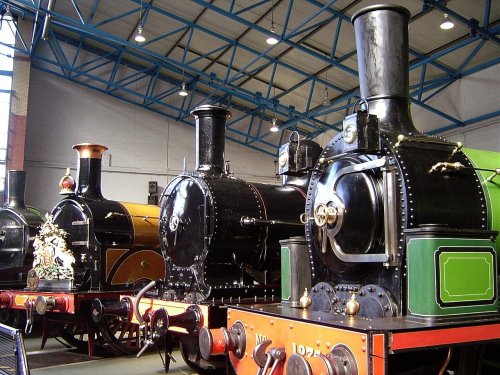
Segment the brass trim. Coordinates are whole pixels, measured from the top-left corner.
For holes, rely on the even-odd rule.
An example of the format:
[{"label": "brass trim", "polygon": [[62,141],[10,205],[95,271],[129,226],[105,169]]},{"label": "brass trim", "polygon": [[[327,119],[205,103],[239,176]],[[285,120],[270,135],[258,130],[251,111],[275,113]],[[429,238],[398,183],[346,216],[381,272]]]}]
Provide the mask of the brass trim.
[{"label": "brass trim", "polygon": [[77,144],[73,146],[73,150],[74,149],[78,152],[79,156],[79,158],[84,159],[90,158],[101,159],[104,152],[108,150],[109,149],[105,146],[97,144],[87,143],[80,143],[82,144]]}]

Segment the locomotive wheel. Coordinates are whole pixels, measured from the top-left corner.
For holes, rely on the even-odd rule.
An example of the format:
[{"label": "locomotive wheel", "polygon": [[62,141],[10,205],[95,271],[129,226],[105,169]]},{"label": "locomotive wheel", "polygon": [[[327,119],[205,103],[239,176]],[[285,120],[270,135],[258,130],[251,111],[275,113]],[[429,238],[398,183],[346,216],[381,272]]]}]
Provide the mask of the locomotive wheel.
[{"label": "locomotive wheel", "polygon": [[459,353],[459,359],[457,367],[457,375],[492,375],[500,373],[500,360],[498,356],[500,352],[500,342],[491,343],[480,345],[476,345],[462,348]]},{"label": "locomotive wheel", "polygon": [[79,352],[86,352],[88,349],[88,334],[86,326],[81,322],[70,323],[68,322],[63,325],[59,330],[59,334],[62,339],[71,346],[75,347]]},{"label": "locomotive wheel", "polygon": [[93,355],[95,349],[102,341],[93,322],[87,318],[85,314],[68,315],[60,314],[53,314],[49,312],[43,316],[43,320],[42,343],[41,348],[43,348],[46,342],[47,338],[55,336],[61,338],[64,343],[75,348],[80,352],[87,352],[89,356]]},{"label": "locomotive wheel", "polygon": [[97,325],[106,345],[113,351],[120,354],[136,354],[141,349],[143,338],[142,330],[140,329],[139,324],[127,322],[117,317],[111,316],[107,316]]},{"label": "locomotive wheel", "polygon": [[179,348],[182,356],[186,364],[197,373],[203,375],[219,374],[226,373],[227,368],[225,356],[224,357],[220,356],[214,357],[207,361],[202,358],[199,348],[198,340],[198,336],[184,335],[179,338]]}]

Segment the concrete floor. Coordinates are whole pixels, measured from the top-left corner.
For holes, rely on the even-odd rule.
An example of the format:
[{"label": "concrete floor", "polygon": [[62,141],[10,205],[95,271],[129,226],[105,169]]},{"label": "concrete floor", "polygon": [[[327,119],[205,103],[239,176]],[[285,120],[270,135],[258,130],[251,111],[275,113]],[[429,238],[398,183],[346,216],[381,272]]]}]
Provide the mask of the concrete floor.
[{"label": "concrete floor", "polygon": [[[157,352],[149,352],[138,358],[131,356],[112,357],[106,356],[101,357],[97,355],[90,359],[85,355],[77,353],[73,350],[66,347],[54,339],[48,340],[44,350],[39,350],[40,342],[40,336],[36,334],[25,337],[25,344],[30,371],[32,375],[55,375],[60,374],[71,375],[82,374],[105,375],[131,375],[164,374],[162,362]],[[196,374],[185,364],[179,351],[174,349],[173,356],[177,361],[177,363],[171,362],[169,375],[189,375]],[[37,368],[32,368],[38,366],[43,362],[43,367]],[[75,362],[71,363],[60,364],[63,362]]]}]

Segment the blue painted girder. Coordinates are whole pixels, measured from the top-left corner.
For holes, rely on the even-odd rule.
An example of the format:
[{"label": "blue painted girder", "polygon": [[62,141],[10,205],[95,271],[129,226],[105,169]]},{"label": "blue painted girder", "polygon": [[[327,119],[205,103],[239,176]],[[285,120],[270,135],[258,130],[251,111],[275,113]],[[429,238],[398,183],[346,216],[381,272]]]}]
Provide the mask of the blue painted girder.
[{"label": "blue painted girder", "polygon": [[[181,123],[193,125],[188,112],[197,105],[204,103],[217,103],[231,107],[234,120],[228,123],[228,138],[247,147],[275,156],[281,140],[289,138],[269,133],[269,124],[273,115],[279,119],[280,130],[296,130],[306,137],[314,137],[330,129],[339,130],[344,113],[359,96],[358,87],[344,87],[333,80],[326,81],[325,74],[333,66],[357,81],[357,72],[345,63],[356,54],[354,50],[341,54],[337,50],[339,36],[343,29],[350,27],[349,16],[334,8],[335,0],[323,1],[307,0],[314,10],[293,27],[282,27],[279,46],[286,46],[285,50],[279,54],[273,53],[275,47],[266,46],[261,51],[243,42],[243,36],[250,32],[261,33],[263,38],[271,32],[260,24],[260,20],[267,20],[272,0],[255,2],[244,8],[237,8],[235,2],[222,3],[200,0],[190,1],[203,9],[194,20],[179,16],[156,1],[122,0],[125,5],[123,12],[97,21],[95,16],[106,3],[101,1],[71,1],[72,12],[61,12],[57,5],[53,11],[47,10],[45,2],[36,0],[0,0],[1,4],[8,5],[27,19],[39,18],[31,44],[20,32],[17,50],[31,56],[34,67],[105,93],[164,115]],[[480,50],[488,44],[498,47],[498,21],[490,22],[491,1],[486,0],[482,25],[469,20],[435,0],[425,0],[422,17],[432,8],[444,11],[473,31],[472,37],[461,37],[434,51],[423,53],[410,49],[411,69],[420,69],[420,80],[411,89],[412,103],[450,121],[443,129],[471,124],[477,119],[460,120],[432,106],[428,100],[460,78],[496,64],[500,58],[494,58],[469,68]],[[158,31],[156,37],[141,45],[130,40],[137,25],[132,25],[128,39],[103,31],[103,26],[128,19],[139,12],[144,4],[142,22],[145,28],[152,17],[163,18],[166,25],[174,23],[178,26]],[[197,23],[203,13],[209,11],[215,13],[221,20],[241,25],[242,30],[239,37],[229,37]],[[473,44],[473,50],[458,68],[452,69],[437,59]],[[324,44],[332,46],[329,50],[320,50],[309,42],[329,22],[337,22],[336,31]],[[325,67],[312,72],[303,66],[294,66],[283,57],[294,51],[307,55],[315,65]],[[174,58],[175,44],[162,54],[152,48],[154,42],[173,36],[177,37],[176,45],[183,45],[182,58]],[[273,4],[286,9],[283,24],[287,26],[299,2],[292,0],[277,0]],[[309,92],[302,109],[286,104],[287,96],[305,89]],[[192,41],[201,33],[220,43],[198,52]],[[317,91],[326,87],[333,96],[328,106],[312,106]],[[290,87],[282,87],[275,78],[287,72],[302,78]],[[40,40],[43,22],[47,14],[52,15],[48,41]],[[181,101],[177,96],[179,86],[184,78],[192,94]],[[265,93],[250,91],[245,86],[252,79],[266,86]],[[253,57],[240,67],[236,62],[239,52]],[[260,9],[267,9],[256,21],[250,22],[248,14]],[[428,64],[442,73],[439,77],[429,78],[427,72]],[[217,76],[211,69],[215,65],[225,68],[225,74]],[[495,111],[476,118],[481,119],[497,116]],[[263,71],[270,71],[269,80],[262,77]],[[337,121],[324,121],[327,115]]]}]

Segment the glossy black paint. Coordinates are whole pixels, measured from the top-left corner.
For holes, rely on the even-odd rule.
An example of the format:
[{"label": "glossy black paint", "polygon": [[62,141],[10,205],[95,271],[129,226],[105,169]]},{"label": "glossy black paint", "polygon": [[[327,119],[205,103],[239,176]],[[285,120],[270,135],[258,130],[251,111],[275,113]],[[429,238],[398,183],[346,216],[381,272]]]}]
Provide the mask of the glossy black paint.
[{"label": "glossy black paint", "polygon": [[74,282],[76,290],[108,290],[113,288],[106,281],[105,259],[107,247],[130,248],[134,235],[132,223],[128,213],[118,202],[104,199],[91,199],[84,196],[71,196],[60,202],[52,211],[54,218],[54,223],[67,232],[66,240],[76,259],[75,268],[75,278]]},{"label": "glossy black paint", "polygon": [[405,183],[405,194],[408,205],[406,212],[408,218],[407,223],[407,228],[416,228],[430,224],[459,229],[486,229],[487,221],[486,211],[483,206],[485,199],[480,183],[473,169],[466,169],[452,173],[430,172],[432,165],[445,160],[451,163],[459,162],[467,167],[473,166],[462,152],[457,152],[452,155],[455,144],[444,145],[444,144],[410,142],[403,147],[399,148],[395,155]]},{"label": "glossy black paint", "polygon": [[76,194],[78,195],[82,195],[88,198],[95,199],[103,199],[101,191],[101,166],[102,162],[100,158],[79,158],[78,165],[78,180]]},{"label": "glossy black paint", "polygon": [[[76,260],[74,267],[74,288],[79,291],[90,290],[103,290],[124,289],[130,287],[129,285],[112,285],[109,279],[113,270],[108,274],[106,260],[108,248],[124,249],[131,253],[137,249],[133,247],[134,229],[130,214],[119,202],[105,199],[101,193],[101,169],[102,161],[100,153],[97,157],[86,157],[81,155],[78,161],[78,179],[76,193],[64,199],[53,208],[54,223],[67,232],[66,241]],[[93,150],[104,152],[105,147],[97,145]]]},{"label": "glossy black paint", "polygon": [[[325,203],[331,201],[330,197],[336,192],[345,207],[345,213],[337,233],[329,232],[346,254],[380,254],[385,252],[385,243],[392,244],[387,236],[395,236],[396,257],[392,265],[374,262],[354,262],[342,261],[335,254],[329,241],[322,252],[323,231],[313,222],[307,223],[306,232],[312,265],[313,283],[327,282],[334,286],[356,287],[360,289],[367,285],[375,285],[398,308],[390,309],[396,315],[405,315],[405,281],[406,243],[405,230],[429,227],[443,227],[458,230],[486,230],[487,213],[484,207],[485,197],[474,169],[468,169],[452,173],[431,172],[432,166],[440,162],[459,162],[466,167],[472,167],[466,156],[451,143],[439,138],[426,136],[419,133],[413,124],[409,107],[408,64],[408,22],[410,15],[407,9],[396,5],[378,5],[362,9],[353,15],[352,20],[355,29],[360,77],[361,104],[370,116],[376,115],[379,131],[371,135],[381,137],[372,143],[381,146],[364,153],[347,142],[352,141],[344,137],[345,130],[329,142],[320,158],[331,158],[331,163],[318,163],[312,176],[307,198],[306,212],[312,216],[318,201]],[[386,157],[388,169],[394,168],[395,191],[385,200],[384,193],[389,190],[384,186],[382,168],[364,170],[337,178],[340,168]],[[393,220],[384,225],[384,209]],[[393,206],[383,206],[392,200]]]},{"label": "glossy black paint", "polygon": [[0,209],[0,286],[3,288],[19,288],[25,286],[27,273],[32,267],[33,259],[33,240],[44,220],[40,212],[32,207],[26,206],[24,201],[26,174],[24,171],[8,171],[8,205],[4,208]]},{"label": "glossy black paint", "polygon": [[230,114],[227,109],[210,105],[203,105],[194,109],[190,114],[195,117],[196,125],[196,169],[206,171],[212,173],[222,173],[224,170],[225,132],[225,128],[226,120]]},{"label": "glossy black paint", "polygon": [[381,286],[391,295],[399,313],[404,313],[405,289],[404,263],[405,255],[405,238],[403,230],[431,226],[466,230],[475,229],[486,229],[486,212],[482,206],[484,195],[473,170],[466,170],[455,173],[430,173],[431,166],[441,161],[460,162],[467,166],[471,166],[464,154],[458,151],[452,155],[455,145],[441,140],[428,138],[425,142],[409,142],[395,149],[396,134],[382,131],[382,151],[377,154],[344,154],[342,134],[331,140],[321,157],[339,155],[332,164],[318,166],[311,179],[306,210],[309,215],[313,214],[316,199],[323,198],[325,194],[336,191],[344,203],[347,212],[340,230],[336,237],[337,241],[345,252],[352,254],[362,253],[373,254],[384,253],[383,189],[381,170],[362,171],[341,177],[334,188],[331,183],[340,167],[359,163],[383,156],[391,158],[397,171],[397,194],[396,198],[397,227],[390,229],[397,233],[398,245],[398,265],[393,267],[386,267],[381,263],[351,263],[342,261],[334,254],[329,244],[325,253],[321,251],[321,232],[312,221],[306,225],[306,235],[313,265],[313,284],[326,280],[334,285],[365,285],[372,284]]},{"label": "glossy black paint", "polygon": [[[246,299],[255,294],[262,295],[266,288],[277,288],[279,279],[279,239],[303,234],[303,229],[298,220],[304,204],[304,193],[298,188],[291,186],[279,186],[251,183],[225,175],[210,175],[194,173],[187,175],[182,175],[173,180],[165,190],[161,208],[160,234],[162,250],[167,260],[168,287],[179,299],[189,294],[194,298],[199,299],[242,296]],[[298,225],[265,225],[245,226],[241,224],[242,217],[292,222]],[[172,225],[173,217],[178,218],[179,226]]]},{"label": "glossy black paint", "polygon": [[191,112],[196,121],[196,171],[184,173],[172,180],[162,194],[160,217],[160,243],[167,265],[168,279],[163,286],[162,298],[170,300],[181,300],[193,303],[214,299],[221,303],[244,299],[273,298],[279,296],[280,275],[279,240],[303,234],[304,228],[299,219],[305,205],[305,194],[303,190],[307,185],[312,167],[322,149],[316,142],[306,140],[285,145],[286,157],[282,157],[281,174],[291,174],[290,184],[285,177],[283,186],[252,183],[233,177],[223,168],[224,158],[225,123],[231,113],[225,108],[203,104]]},{"label": "glossy black paint", "polygon": [[26,171],[9,170],[7,180],[8,180],[7,201],[7,206],[11,208],[26,209],[25,200],[26,176]]}]

